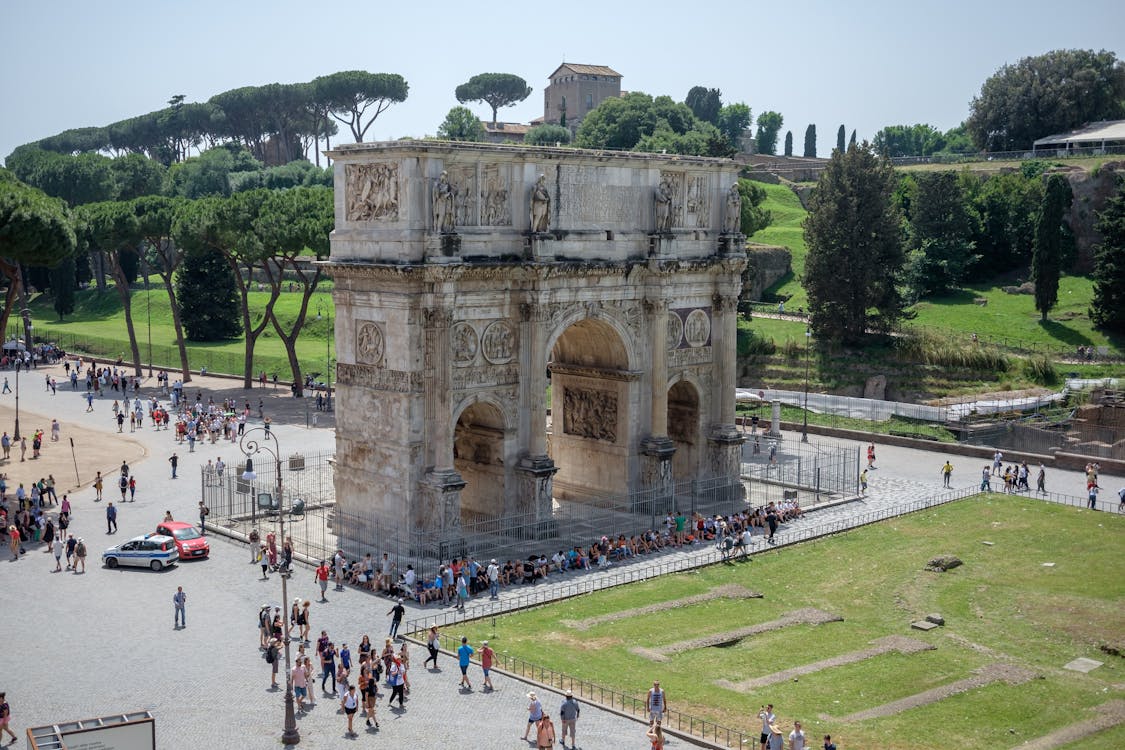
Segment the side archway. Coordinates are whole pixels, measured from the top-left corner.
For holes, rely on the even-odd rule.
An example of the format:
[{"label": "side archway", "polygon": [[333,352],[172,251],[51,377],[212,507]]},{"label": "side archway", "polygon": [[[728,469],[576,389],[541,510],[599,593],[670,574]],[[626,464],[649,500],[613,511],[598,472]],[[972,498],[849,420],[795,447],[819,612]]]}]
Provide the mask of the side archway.
[{"label": "side archway", "polygon": [[461,520],[464,525],[501,516],[505,510],[510,467],[505,459],[508,453],[512,430],[506,423],[504,414],[498,406],[487,401],[477,400],[466,406],[458,416],[454,427],[453,444],[454,466],[466,484],[461,493]]},{"label": "side archway", "polygon": [[668,435],[675,445],[675,452],[672,460],[673,478],[695,477],[700,464],[703,446],[702,433],[702,423],[699,391],[697,386],[684,378],[671,385],[667,393]]}]

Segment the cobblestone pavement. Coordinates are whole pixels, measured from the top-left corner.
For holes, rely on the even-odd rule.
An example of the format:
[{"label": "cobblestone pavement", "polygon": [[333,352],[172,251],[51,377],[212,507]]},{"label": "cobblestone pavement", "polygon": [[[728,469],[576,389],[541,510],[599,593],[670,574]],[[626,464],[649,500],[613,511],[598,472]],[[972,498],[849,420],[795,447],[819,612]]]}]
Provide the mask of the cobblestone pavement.
[{"label": "cobblestone pavement", "polygon": [[[129,436],[147,447],[150,457],[131,466],[140,486],[136,502],[120,506],[118,534],[106,535],[103,509],[89,486],[75,493],[72,532],[85,538],[90,550],[86,574],[55,573],[52,557],[33,544],[19,561],[9,562],[6,548],[0,552],[0,626],[8,642],[3,681],[17,733],[29,726],[145,709],[155,714],[158,748],[270,748],[278,744],[283,716],[283,691],[270,691],[269,669],[258,649],[256,615],[261,604],[284,606],[277,576],[263,582],[245,547],[213,537],[211,560],[188,562],[163,572],[104,569],[99,558],[102,549],[153,529],[167,509],[178,519],[195,520],[200,465],[221,455],[232,466],[239,455],[235,445],[199,445],[193,455],[174,443],[172,433],[147,428]],[[456,659],[443,655],[441,672],[423,670],[421,648],[412,648],[412,692],[404,712],[378,708],[382,729],[372,737],[358,721],[359,738],[345,739],[346,722],[336,703],[317,692],[317,705],[299,720],[304,748],[339,748],[353,742],[389,741],[403,747],[525,748],[526,684],[495,675],[496,692],[481,693],[479,668],[474,667],[472,692],[459,691]],[[942,453],[880,446],[878,469],[870,473],[871,491],[866,499],[811,513],[797,525],[817,523],[940,492]],[[363,633],[379,644],[387,629],[389,600],[358,591],[328,592],[329,603],[320,603],[311,570],[299,567],[290,582],[288,596],[313,599],[313,633],[326,628],[335,641],[356,647]],[[284,452],[331,450],[335,437],[331,429],[305,427],[305,403],[268,390],[245,392],[232,381],[206,378],[188,385],[189,398],[200,388],[251,401],[254,412],[261,394]],[[94,414],[86,415],[84,399],[66,388],[53,399],[32,389],[21,395],[21,410],[62,421],[64,443],[68,424],[81,424],[113,441],[115,431],[103,416],[113,399],[97,401]],[[643,743],[644,725],[587,704],[579,722],[579,748],[612,748]],[[625,568],[708,554],[708,549],[690,548],[583,575],[608,577]],[[955,459],[954,487],[975,486],[983,460]],[[1082,477],[1075,472],[1050,471],[1048,488],[1079,495]],[[178,585],[188,594],[186,629],[174,630],[171,598]],[[514,587],[501,593],[509,599],[525,593],[521,588],[557,589],[575,579],[567,575],[534,587]],[[175,449],[181,457],[179,479],[171,480],[167,458]],[[444,608],[410,606],[406,618],[427,617]],[[560,696],[539,690],[546,708],[556,714]],[[1111,498],[1121,479],[1105,477],[1102,484]],[[446,647],[459,637],[453,626],[444,633]],[[118,462],[102,469],[113,477]]]}]

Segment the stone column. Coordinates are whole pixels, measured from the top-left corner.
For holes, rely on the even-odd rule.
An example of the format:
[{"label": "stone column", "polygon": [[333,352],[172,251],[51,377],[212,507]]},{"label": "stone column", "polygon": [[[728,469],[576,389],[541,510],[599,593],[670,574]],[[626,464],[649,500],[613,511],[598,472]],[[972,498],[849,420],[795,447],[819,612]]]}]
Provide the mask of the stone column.
[{"label": "stone column", "polygon": [[734,420],[735,412],[737,309],[737,295],[715,294],[713,298],[712,347],[717,373],[717,393],[713,394],[716,406],[713,412],[714,420],[709,440],[710,464],[714,476],[729,479],[732,483],[730,491],[741,496],[741,486],[735,484],[740,478],[741,444],[745,438],[738,430]]},{"label": "stone column", "polygon": [[423,310],[424,333],[425,337],[423,374],[425,385],[425,422],[431,428],[427,437],[425,464],[428,468],[421,482],[420,491],[424,499],[421,507],[430,509],[426,518],[418,519],[421,528],[450,530],[459,528],[461,516],[460,493],[466,484],[453,465],[453,432],[451,399],[452,377],[452,365],[449,335],[454,312],[440,301],[436,306]]},{"label": "stone column", "polygon": [[644,299],[642,303],[648,320],[649,335],[649,347],[652,357],[650,392],[651,396],[651,426],[649,436],[642,440],[641,447],[642,458],[641,470],[643,487],[652,491],[649,495],[655,507],[636,507],[633,512],[663,512],[669,507],[675,480],[672,469],[672,459],[676,449],[668,435],[667,380],[667,323],[668,309],[667,302],[660,296]]},{"label": "stone column", "polygon": [[775,398],[771,403],[771,425],[767,437],[781,437],[780,427],[781,415],[781,401]]},{"label": "stone column", "polygon": [[520,406],[519,443],[526,448],[515,469],[517,485],[516,507],[509,510],[514,515],[528,515],[538,521],[544,522],[551,517],[553,492],[553,478],[557,468],[547,452],[545,401],[547,354],[545,350],[545,331],[541,325],[542,310],[535,302],[521,303],[520,360]]}]

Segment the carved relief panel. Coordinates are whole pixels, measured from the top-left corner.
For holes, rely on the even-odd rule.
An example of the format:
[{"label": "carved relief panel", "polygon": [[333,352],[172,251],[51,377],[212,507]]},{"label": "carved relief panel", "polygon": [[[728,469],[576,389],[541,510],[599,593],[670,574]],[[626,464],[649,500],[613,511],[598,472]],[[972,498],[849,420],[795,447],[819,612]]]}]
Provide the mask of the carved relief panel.
[{"label": "carved relief panel", "polygon": [[687,175],[686,183],[685,212],[684,226],[695,228],[706,228],[709,224],[709,175],[696,173]]},{"label": "carved relief panel", "polygon": [[474,226],[478,224],[477,214],[476,165],[456,164],[447,167],[448,177],[454,188],[454,205],[455,225],[460,226]]},{"label": "carved relief panel", "polygon": [[493,364],[504,364],[511,361],[515,355],[516,347],[516,336],[514,326],[507,320],[497,320],[488,325],[481,338],[481,349],[486,360]]},{"label": "carved relief panel", "polygon": [[452,354],[452,361],[455,366],[464,367],[473,363],[479,349],[479,338],[473,326],[466,322],[458,322],[452,327],[450,335]]},{"label": "carved relief panel", "polygon": [[510,181],[507,168],[499,165],[487,165],[482,168],[480,196],[481,216],[481,226],[510,226],[512,222],[510,199]]},{"label": "carved relief panel", "polygon": [[681,172],[662,171],[661,172],[661,182],[667,181],[671,187],[672,191],[672,198],[670,210],[671,215],[670,226],[675,227],[684,227],[684,191],[685,175]]},{"label": "carved relief panel", "polygon": [[356,332],[356,344],[355,348],[357,364],[362,364],[379,366],[383,364],[385,349],[385,338],[380,325],[372,321],[357,321]]},{"label": "carved relief panel", "polygon": [[667,336],[667,349],[672,350],[677,349],[681,344],[683,336],[683,321],[676,311],[668,311]]},{"label": "carved relief panel", "polygon": [[711,323],[708,312],[703,309],[695,309],[688,314],[684,323],[684,339],[689,346],[696,348],[707,345],[710,339]]},{"label": "carved relief panel", "polygon": [[399,184],[397,163],[376,163],[374,164],[349,164],[345,166],[346,217],[348,221],[397,221],[399,214]]},{"label": "carved relief panel", "polygon": [[618,400],[616,394],[591,389],[567,387],[563,393],[563,431],[568,435],[610,442],[616,442]]}]

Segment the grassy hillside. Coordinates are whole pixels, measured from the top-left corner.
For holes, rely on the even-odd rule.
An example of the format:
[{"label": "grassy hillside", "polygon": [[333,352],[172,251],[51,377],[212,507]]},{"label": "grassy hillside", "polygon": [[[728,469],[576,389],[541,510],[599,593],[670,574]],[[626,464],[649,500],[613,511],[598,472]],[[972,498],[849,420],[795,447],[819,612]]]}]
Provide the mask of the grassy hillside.
[{"label": "grassy hillside", "polygon": [[[972,285],[947,296],[923,300],[911,308],[918,315],[912,325],[929,327],[953,336],[969,337],[975,332],[982,340],[1047,351],[1056,356],[1075,351],[1077,345],[1108,347],[1117,351],[1125,350],[1125,341],[1094,328],[1088,314],[1088,307],[1094,290],[1089,277],[1064,277],[1060,282],[1059,303],[1044,324],[1035,308],[1033,295],[1008,295],[1001,288],[990,284]],[[785,307],[789,310],[807,308],[808,298],[799,281],[804,269],[807,250],[804,240],[802,222],[807,214],[794,192],[786,186],[758,183],[766,190],[767,198],[763,206],[772,212],[773,220],[770,226],[754,234],[750,241],[787,246],[791,250],[793,271],[767,290],[769,294],[792,297]],[[974,303],[977,298],[987,298],[987,306]],[[785,338],[774,338],[780,346]]]}]

